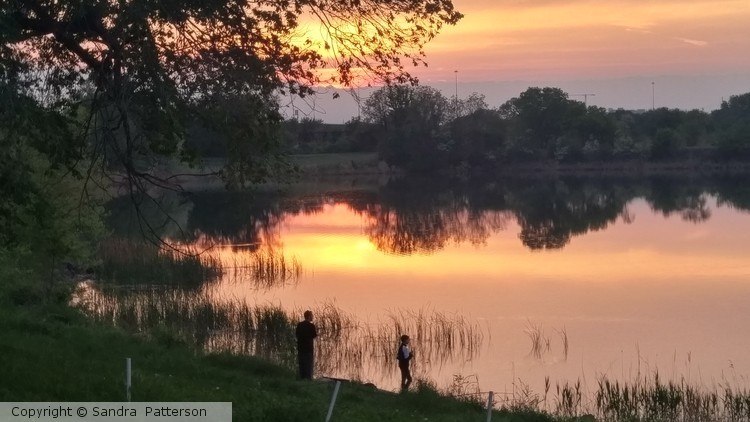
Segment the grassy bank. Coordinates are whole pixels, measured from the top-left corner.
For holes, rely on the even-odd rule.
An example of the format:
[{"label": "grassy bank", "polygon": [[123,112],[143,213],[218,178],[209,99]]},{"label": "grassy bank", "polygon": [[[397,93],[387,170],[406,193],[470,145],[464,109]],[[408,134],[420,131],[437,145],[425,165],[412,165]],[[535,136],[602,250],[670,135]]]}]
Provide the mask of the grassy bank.
[{"label": "grassy bank", "polygon": [[[294,328],[304,309],[288,310],[273,304],[249,304],[245,300],[219,299],[209,294],[187,290],[127,287],[120,288],[83,282],[74,296],[75,303],[92,319],[123,328],[132,334],[166,329],[187,341],[189,346],[205,352],[227,352],[238,355],[257,356],[293,368],[296,360]],[[427,308],[410,311],[391,312],[382,319],[362,320],[330,303],[310,307],[314,314],[318,331],[315,366],[318,375],[377,382],[391,382],[395,385],[399,378],[393,350],[401,333],[412,333],[414,351],[421,357],[418,366],[423,373],[452,361],[470,361],[477,356],[484,340],[484,333],[480,326],[458,315],[446,314]]]},{"label": "grassy bank", "polygon": [[722,160],[681,158],[672,160],[658,161],[651,161],[638,159],[603,161],[577,162],[535,161],[507,163],[500,167],[499,173],[503,175],[520,175],[527,176],[531,175],[558,176],[596,176],[600,175],[615,176],[634,176],[638,177],[658,175],[693,176],[697,174],[703,175],[732,174],[747,174],[750,170],[750,162],[739,160]]},{"label": "grassy bank", "polygon": [[[281,188],[288,189],[291,185],[299,189],[320,191],[321,187],[364,186],[372,187],[382,183],[382,179],[400,174],[387,168],[380,168],[380,160],[376,153],[333,153],[329,154],[296,154],[288,156],[289,162],[298,169],[298,173],[290,178],[272,179],[254,188],[277,190]],[[197,174],[218,172],[225,166],[226,158],[206,158],[194,169],[176,161],[163,162],[155,171],[159,175],[166,178],[178,174],[183,175],[172,179],[176,183],[186,190],[193,191],[225,189],[225,182],[217,175],[197,177],[184,176],[188,174]],[[342,182],[342,176],[346,176]]]},{"label": "grassy bank", "polygon": [[[86,317],[78,310],[66,305],[66,294],[41,295],[33,289],[16,287],[12,292],[0,293],[0,354],[3,358],[4,377],[0,377],[0,401],[123,401],[125,394],[123,383],[125,357],[133,358],[133,401],[232,401],[235,421],[323,421],[333,386],[329,381],[299,382],[291,369],[259,358],[201,352],[165,325],[139,334],[132,334]],[[542,394],[521,388],[513,402],[496,397],[496,404],[515,410],[495,410],[492,421],[540,422],[544,421],[685,422],[750,421],[750,391],[725,384],[708,387],[694,386],[684,380],[663,381],[656,372],[625,382],[600,378],[597,391],[588,399],[583,394],[580,383],[547,384]],[[413,392],[398,394],[355,383],[345,383],[338,399],[334,421],[478,421],[486,419],[481,403],[458,400],[440,393],[432,386],[418,383]],[[465,383],[454,383],[447,393],[462,395],[472,391]],[[578,416],[591,412],[598,417]]]},{"label": "grassy bank", "polygon": [[[189,347],[168,331],[158,330],[149,335],[133,336],[114,328],[86,319],[80,312],[61,303],[41,303],[36,295],[23,291],[3,296],[4,303],[0,309],[0,352],[4,359],[4,376],[0,378],[0,398],[4,401],[120,401],[124,399],[123,374],[124,358],[133,358],[133,401],[232,401],[235,421],[299,421],[324,420],[332,388],[331,383],[298,381],[292,371],[259,359],[218,354],[202,354]],[[484,420],[481,406],[440,396],[434,389],[424,386],[409,394],[395,394],[356,384],[344,384],[340,394],[333,420],[346,421],[473,421]],[[548,421],[547,416],[531,413],[511,413],[498,411],[492,421]]]},{"label": "grassy bank", "polygon": [[378,168],[379,159],[376,153],[332,153],[330,154],[298,154],[290,156],[290,160],[298,167],[303,174],[312,173],[345,174],[376,173],[380,171]]}]

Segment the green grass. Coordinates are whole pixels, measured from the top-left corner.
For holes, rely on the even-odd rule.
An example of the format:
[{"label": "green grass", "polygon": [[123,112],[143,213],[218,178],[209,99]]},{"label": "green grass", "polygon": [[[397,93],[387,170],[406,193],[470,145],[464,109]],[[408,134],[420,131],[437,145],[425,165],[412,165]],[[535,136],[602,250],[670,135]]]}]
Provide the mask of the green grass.
[{"label": "green grass", "polygon": [[293,163],[299,166],[302,171],[311,170],[316,170],[341,168],[362,167],[369,166],[376,167],[378,163],[378,158],[376,153],[333,153],[329,154],[303,154],[291,155],[290,158]]},{"label": "green grass", "polygon": [[[133,383],[132,396],[134,401],[232,401],[235,421],[323,421],[332,389],[331,383],[297,381],[293,371],[257,358],[199,353],[166,330],[138,336],[130,335],[116,328],[89,320],[78,311],[65,305],[34,300],[33,295],[26,295],[27,300],[13,304],[8,298],[0,309],[0,352],[3,357],[3,375],[0,379],[0,399],[5,401],[122,401],[125,396],[123,384],[125,357],[133,358]],[[342,388],[334,416],[337,421],[483,421],[483,411],[478,404],[444,397],[427,385],[423,385],[413,393],[395,394],[348,382]],[[535,413],[516,414],[505,411],[496,414],[492,421],[546,421],[551,419]]]}]

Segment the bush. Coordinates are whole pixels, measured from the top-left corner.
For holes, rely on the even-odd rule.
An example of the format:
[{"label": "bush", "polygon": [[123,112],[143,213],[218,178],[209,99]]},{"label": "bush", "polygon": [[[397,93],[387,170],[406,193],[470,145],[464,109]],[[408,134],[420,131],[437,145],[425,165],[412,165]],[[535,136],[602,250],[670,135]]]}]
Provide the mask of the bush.
[{"label": "bush", "polygon": [[666,128],[659,128],[651,144],[650,153],[651,158],[655,160],[662,160],[673,156],[677,148],[678,144],[677,135],[674,130]]}]

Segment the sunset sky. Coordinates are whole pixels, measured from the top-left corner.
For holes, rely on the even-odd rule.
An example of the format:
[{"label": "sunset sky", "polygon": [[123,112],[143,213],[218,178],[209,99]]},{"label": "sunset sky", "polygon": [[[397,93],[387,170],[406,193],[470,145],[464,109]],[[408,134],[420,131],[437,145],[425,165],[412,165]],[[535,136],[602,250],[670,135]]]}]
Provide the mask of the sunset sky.
[{"label": "sunset sky", "polygon": [[[426,48],[429,67],[415,70],[423,84],[434,86],[453,96],[457,75],[459,96],[465,96],[474,91],[485,93],[491,106],[497,106],[529,86],[544,85],[560,86],[570,93],[594,93],[588,103],[606,107],[651,108],[651,81],[655,82],[657,106],[713,109],[719,106],[723,97],[750,91],[750,0],[621,0],[605,1],[569,0],[454,0],[454,5],[466,16],[454,27],[447,27]],[[356,104],[347,97],[337,103],[329,100],[330,94],[326,92],[316,100],[316,118],[338,123],[356,114]],[[367,97],[367,89],[360,94]]]},{"label": "sunset sky", "polygon": [[490,0],[456,0],[455,4],[466,16],[456,27],[448,28],[428,48],[432,69],[423,73],[426,79],[440,79],[440,69],[458,69],[466,80],[518,79],[523,78],[557,79],[647,75],[665,73],[679,74],[694,73],[750,72],[750,0],[677,0],[667,1],[647,0],[613,1],[559,0],[504,1]]}]

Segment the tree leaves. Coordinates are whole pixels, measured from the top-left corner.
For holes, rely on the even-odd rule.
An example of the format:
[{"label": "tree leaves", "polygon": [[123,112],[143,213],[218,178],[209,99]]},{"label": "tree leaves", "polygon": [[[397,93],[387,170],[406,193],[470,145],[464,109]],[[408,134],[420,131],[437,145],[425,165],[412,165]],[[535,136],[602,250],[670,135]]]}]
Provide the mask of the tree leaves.
[{"label": "tree leaves", "polygon": [[[0,33],[4,66],[22,68],[34,85],[60,100],[59,107],[71,107],[82,98],[74,94],[89,84],[91,114],[99,122],[98,130],[83,135],[106,144],[128,173],[132,171],[135,154],[180,155],[180,142],[187,124],[213,97],[246,97],[273,110],[279,108],[272,98],[281,90],[300,95],[310,94],[312,85],[322,82],[318,69],[330,67],[338,71],[331,81],[345,85],[355,83],[355,70],[375,79],[399,82],[417,82],[401,65],[402,55],[415,65],[423,63],[422,46],[437,33],[443,24],[455,24],[461,17],[449,0],[302,0],[271,2],[252,0],[163,0],[155,1],[83,0],[72,2],[49,0],[9,0],[0,7]],[[327,36],[320,51],[309,38],[299,45],[300,22],[314,16]],[[245,125],[244,141],[268,146],[268,140],[249,137],[247,133],[270,134],[257,119],[258,130],[251,130]],[[217,116],[216,102],[211,114],[224,121],[237,119]],[[27,89],[28,93],[38,97],[41,92]],[[324,57],[323,50],[329,50],[333,53]],[[253,160],[246,156],[237,159]]]}]

